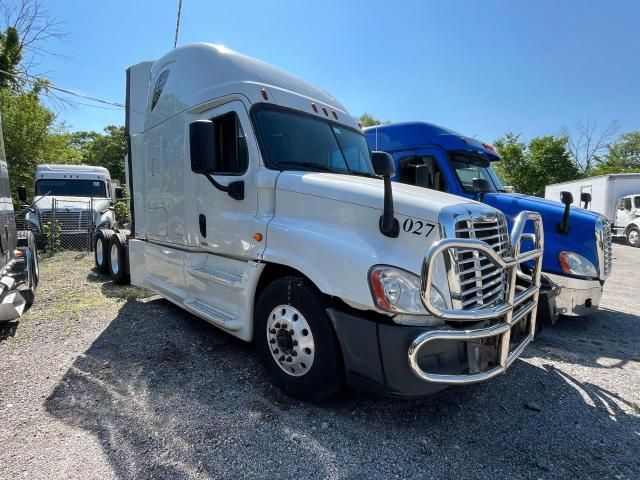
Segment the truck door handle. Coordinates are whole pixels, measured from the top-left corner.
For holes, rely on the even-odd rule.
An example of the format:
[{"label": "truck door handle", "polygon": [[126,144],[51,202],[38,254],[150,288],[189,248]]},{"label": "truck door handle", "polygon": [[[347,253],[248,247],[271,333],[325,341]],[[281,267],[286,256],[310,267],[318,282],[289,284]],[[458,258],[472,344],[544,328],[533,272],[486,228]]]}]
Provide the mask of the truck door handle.
[{"label": "truck door handle", "polygon": [[200,214],[199,217],[199,227],[200,233],[202,237],[206,238],[206,217],[204,214]]}]

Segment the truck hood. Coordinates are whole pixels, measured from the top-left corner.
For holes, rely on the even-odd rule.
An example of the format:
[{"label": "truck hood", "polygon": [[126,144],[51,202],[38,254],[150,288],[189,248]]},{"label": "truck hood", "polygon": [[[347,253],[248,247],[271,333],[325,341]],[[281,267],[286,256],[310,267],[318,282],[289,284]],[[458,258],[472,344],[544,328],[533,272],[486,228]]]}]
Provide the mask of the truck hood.
[{"label": "truck hood", "polygon": [[563,251],[570,251],[580,254],[590,261],[598,268],[598,258],[595,234],[596,222],[600,215],[594,212],[577,207],[571,207],[568,234],[559,233],[557,226],[563,220],[564,206],[561,202],[514,193],[500,193],[486,193],[483,199],[485,203],[502,211],[505,215],[511,229],[515,216],[521,211],[526,210],[538,212],[542,215],[544,231],[545,245],[543,260],[543,270],[552,273],[562,274],[558,259],[558,252]]},{"label": "truck hood", "polygon": [[[325,198],[379,210],[383,209],[384,188],[382,179],[368,177],[327,173],[291,172],[284,172],[279,175],[277,183],[278,190],[288,191]],[[419,218],[437,223],[440,211],[446,207],[463,203],[479,203],[446,193],[406,184],[392,183],[395,213],[409,217]]]},{"label": "truck hood", "polygon": [[[101,212],[108,208],[110,205],[110,200],[107,198],[97,198],[64,196],[38,196],[34,198],[33,207],[36,211],[51,210],[55,198],[57,209],[74,210],[84,210],[89,208],[92,206],[93,210]],[[93,206],[91,203],[93,199]]]}]

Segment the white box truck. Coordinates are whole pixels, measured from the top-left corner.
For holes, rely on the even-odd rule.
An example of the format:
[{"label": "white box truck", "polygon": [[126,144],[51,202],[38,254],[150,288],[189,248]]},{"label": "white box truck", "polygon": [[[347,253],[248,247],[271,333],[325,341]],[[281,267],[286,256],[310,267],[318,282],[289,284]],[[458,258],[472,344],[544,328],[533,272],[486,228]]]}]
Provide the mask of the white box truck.
[{"label": "white box truck", "polygon": [[548,185],[545,189],[545,198],[555,200],[560,197],[561,192],[566,191],[572,194],[574,204],[599,213],[607,217],[612,224],[612,235],[624,237],[629,245],[635,247],[640,247],[640,173],[623,173],[598,176],[572,181]]},{"label": "white box truck", "polygon": [[[543,241],[540,216],[523,211],[509,236],[504,216],[494,208],[447,194],[390,182],[394,164],[388,153],[370,152],[357,122],[335,98],[318,88],[272,66],[213,44],[194,44],[172,50],[161,59],[132,66],[127,71],[126,132],[129,140],[128,169],[132,219],[131,231],[98,230],[96,237],[97,267],[118,282],[143,286],[238,338],[255,342],[272,382],[299,399],[319,400],[333,393],[344,383],[398,395],[427,395],[448,385],[481,382],[504,372],[534,337]],[[522,262],[534,265],[527,276],[516,268]],[[519,250],[522,243],[530,244],[526,252]]]}]

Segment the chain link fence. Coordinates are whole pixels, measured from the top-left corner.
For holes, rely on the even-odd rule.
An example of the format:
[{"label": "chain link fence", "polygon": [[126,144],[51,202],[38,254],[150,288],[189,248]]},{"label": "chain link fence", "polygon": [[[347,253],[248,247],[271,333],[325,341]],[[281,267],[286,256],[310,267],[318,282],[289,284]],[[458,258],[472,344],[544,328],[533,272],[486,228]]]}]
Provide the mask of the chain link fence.
[{"label": "chain link fence", "polygon": [[[39,205],[35,210],[28,207],[20,209],[16,214],[16,229],[21,230],[31,230],[36,238],[36,243],[39,249],[48,251],[52,254],[62,250],[91,251],[93,232],[95,228],[93,199],[81,200],[59,200],[52,197],[42,201],[43,205]],[[26,220],[26,216],[29,211],[37,220],[38,225]]]}]

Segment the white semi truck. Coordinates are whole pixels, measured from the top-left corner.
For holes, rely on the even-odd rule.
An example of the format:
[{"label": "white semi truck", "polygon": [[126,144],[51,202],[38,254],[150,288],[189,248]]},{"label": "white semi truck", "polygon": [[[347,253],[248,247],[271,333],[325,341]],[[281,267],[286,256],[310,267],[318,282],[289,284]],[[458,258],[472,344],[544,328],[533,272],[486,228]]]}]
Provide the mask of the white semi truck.
[{"label": "white semi truck", "polygon": [[[109,172],[105,167],[82,165],[40,165],[36,168],[35,179],[35,192],[31,207],[25,218],[27,228],[34,233],[39,248],[45,248],[47,227],[54,221],[61,235],[77,235],[88,236],[88,232],[95,228],[115,228],[115,214],[112,205],[116,198],[116,185],[112,183]],[[21,187],[20,192],[21,200],[26,203],[26,189]]]},{"label": "white semi truck", "polygon": [[[137,64],[127,70],[126,130],[129,142],[128,167],[132,220],[131,231],[98,230],[96,238],[97,266],[118,281],[145,287],[238,338],[255,343],[272,381],[293,396],[316,401],[334,393],[343,383],[399,395],[427,395],[448,385],[481,382],[504,372],[534,337],[543,244],[542,224],[537,214],[522,212],[509,235],[504,215],[492,207],[447,194],[402,184],[391,185],[394,163],[387,153],[370,152],[355,119],[329,94],[279,69],[220,46],[196,43],[173,50],[157,61]],[[523,263],[533,268],[516,268]]]},{"label": "white semi truck", "polygon": [[623,173],[597,176],[578,180],[549,185],[545,189],[545,199],[558,199],[563,190],[571,193],[574,204],[599,213],[608,218],[612,225],[612,232],[614,236],[624,237],[629,245],[637,248],[640,247],[640,173]]}]

